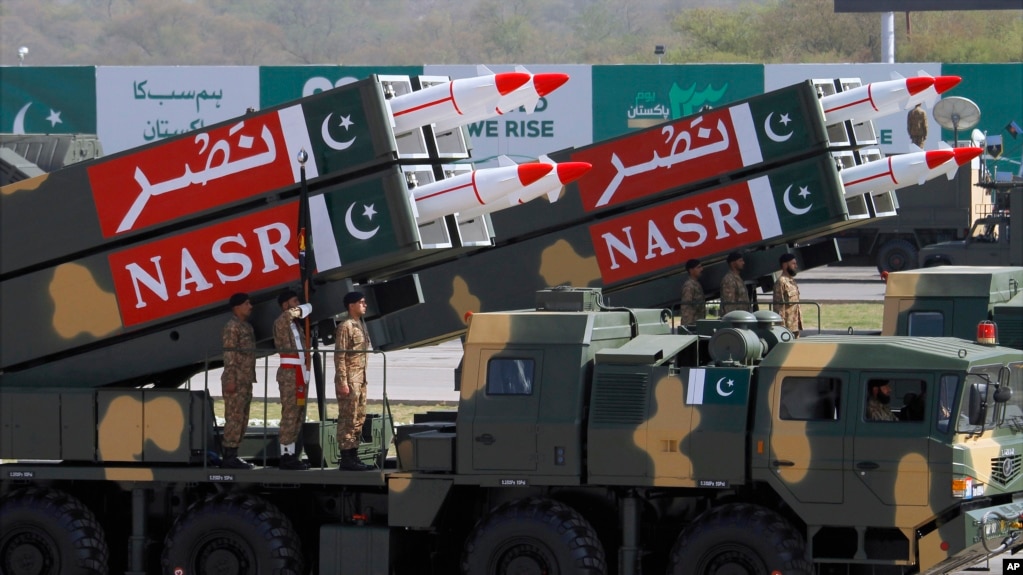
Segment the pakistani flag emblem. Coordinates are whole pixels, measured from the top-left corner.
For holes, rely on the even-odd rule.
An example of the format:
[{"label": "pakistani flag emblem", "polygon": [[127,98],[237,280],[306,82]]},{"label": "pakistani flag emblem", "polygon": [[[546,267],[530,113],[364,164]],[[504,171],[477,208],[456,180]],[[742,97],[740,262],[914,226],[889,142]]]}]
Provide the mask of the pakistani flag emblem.
[{"label": "pakistani flag emblem", "polygon": [[726,368],[694,368],[689,371],[686,389],[686,404],[691,405],[716,404],[721,405],[744,405],[747,401],[749,392],[750,372],[744,369]]}]

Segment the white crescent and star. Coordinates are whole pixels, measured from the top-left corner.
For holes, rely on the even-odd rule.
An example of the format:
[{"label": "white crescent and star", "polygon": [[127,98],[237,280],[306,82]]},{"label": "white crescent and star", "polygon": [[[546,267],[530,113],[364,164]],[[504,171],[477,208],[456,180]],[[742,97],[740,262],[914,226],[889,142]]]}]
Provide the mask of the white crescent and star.
[{"label": "white crescent and star", "polygon": [[[786,141],[793,135],[793,131],[789,131],[787,134],[781,135],[775,132],[771,126],[771,122],[774,112],[770,112],[764,122],[764,130],[768,138],[777,143],[781,143]],[[781,114],[779,122],[787,127],[791,120],[788,114]]]},{"label": "white crescent and star", "polygon": [[[734,380],[729,379],[725,382],[726,377],[722,377],[717,381],[716,388],[717,394],[721,396],[726,397],[731,395],[735,392],[734,385]],[[723,381],[730,390],[726,393],[722,388]]]},{"label": "white crescent and star", "polygon": [[[801,208],[798,208],[793,205],[790,198],[790,194],[792,185],[789,185],[784,192],[783,199],[784,205],[787,211],[794,215],[802,215],[808,212],[812,208],[813,204],[812,202],[805,207]],[[804,199],[811,194],[807,187],[801,186],[797,195]]]},{"label": "white crescent and star", "polygon": [[[352,214],[356,204],[353,202],[346,211],[345,220],[346,229],[350,235],[359,240],[367,240],[375,236],[379,229],[379,225],[371,230],[362,230],[355,226],[352,218]],[[362,215],[371,221],[376,212],[373,204],[363,204],[364,211]]]},{"label": "white crescent and star", "polygon": [[[345,150],[355,142],[356,138],[354,137],[346,141],[340,142],[332,138],[329,131],[329,124],[330,118],[334,115],[331,111],[325,118],[321,126],[321,136],[325,144],[332,149],[339,151]],[[341,122],[340,126],[348,130],[353,123],[349,116],[341,116]]]}]

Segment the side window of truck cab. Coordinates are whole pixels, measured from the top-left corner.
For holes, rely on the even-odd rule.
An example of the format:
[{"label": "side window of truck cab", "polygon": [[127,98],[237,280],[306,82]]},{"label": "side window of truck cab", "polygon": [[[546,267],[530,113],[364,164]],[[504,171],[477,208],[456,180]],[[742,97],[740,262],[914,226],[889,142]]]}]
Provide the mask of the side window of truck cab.
[{"label": "side window of truck cab", "polygon": [[491,395],[532,395],[535,366],[534,360],[529,358],[518,358],[496,357],[489,360],[487,370],[486,394]]}]

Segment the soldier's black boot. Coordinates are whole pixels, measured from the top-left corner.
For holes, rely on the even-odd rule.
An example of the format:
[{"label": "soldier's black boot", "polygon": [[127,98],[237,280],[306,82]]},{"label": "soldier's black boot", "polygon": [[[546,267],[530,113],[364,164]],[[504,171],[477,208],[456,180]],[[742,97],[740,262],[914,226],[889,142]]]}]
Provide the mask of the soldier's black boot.
[{"label": "soldier's black boot", "polygon": [[225,447],[223,451],[223,455],[220,467],[222,468],[235,469],[253,469],[255,466],[241,459],[237,455],[237,448],[233,448]]},{"label": "soldier's black boot", "polygon": [[300,460],[296,454],[281,454],[278,467],[282,470],[305,470],[309,469],[309,465]]},{"label": "soldier's black boot", "polygon": [[341,453],[341,458],[339,462],[339,470],[362,471],[372,469],[372,467],[364,464],[360,461],[357,455],[358,451],[357,447],[352,449],[344,450]]}]

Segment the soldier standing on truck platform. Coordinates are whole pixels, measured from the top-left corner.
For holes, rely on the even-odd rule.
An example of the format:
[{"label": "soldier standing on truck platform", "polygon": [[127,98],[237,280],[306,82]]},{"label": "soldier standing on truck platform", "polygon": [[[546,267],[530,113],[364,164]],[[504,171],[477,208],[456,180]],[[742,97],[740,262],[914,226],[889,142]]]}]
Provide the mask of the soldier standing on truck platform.
[{"label": "soldier standing on truck platform", "polygon": [[694,325],[698,319],[706,319],[706,308],[705,297],[702,286],[699,281],[703,268],[702,263],[696,259],[691,259],[686,262],[685,266],[687,277],[682,286],[681,292],[680,325]]},{"label": "soldier standing on truck platform", "polygon": [[797,262],[794,255],[787,253],[779,257],[779,263],[781,268],[780,277],[774,286],[773,295],[773,310],[781,316],[785,327],[791,331],[797,339],[802,329],[801,310],[799,304],[799,289],[794,278],[797,274]]},{"label": "soldier standing on truck platform", "polygon": [[276,378],[279,385],[282,411],[279,433],[279,442],[281,451],[279,468],[283,470],[306,470],[310,466],[301,460],[296,444],[305,415],[304,405],[299,406],[298,393],[304,398],[308,377],[305,370],[304,352],[294,350],[303,350],[304,334],[302,326],[297,320],[308,314],[308,310],[302,310],[296,292],[287,289],[277,297],[282,312],[273,325],[274,345],[279,351],[281,363]]},{"label": "soldier standing on truck platform", "polygon": [[255,363],[256,359],[255,350],[256,345],[253,328],[248,321],[252,311],[252,305],[246,293],[236,293],[230,297],[229,304],[232,314],[222,331],[222,345],[224,349],[224,368],[221,380],[225,406],[225,423],[222,441],[222,454],[221,467],[232,469],[253,469],[253,465],[237,457],[238,448],[246,430],[249,418],[253,384],[256,380]]},{"label": "soldier standing on truck platform", "polygon": [[745,263],[743,255],[737,252],[733,252],[726,257],[730,270],[723,278],[720,289],[720,296],[721,302],[720,315],[723,316],[729,312],[738,310],[750,312],[750,298],[741,274]]},{"label": "soldier standing on truck platform", "polygon": [[367,384],[366,377],[367,353],[362,352],[371,349],[371,341],[363,318],[366,312],[366,301],[363,293],[354,291],[345,295],[343,302],[350,316],[337,327],[335,341],[335,365],[336,369],[335,388],[339,409],[337,431],[337,439],[341,454],[339,470],[361,471],[374,468],[359,461],[358,453],[366,411]]},{"label": "soldier standing on truck platform", "polygon": [[907,131],[912,142],[919,148],[923,149],[928,133],[927,114],[919,102],[907,115]]}]

